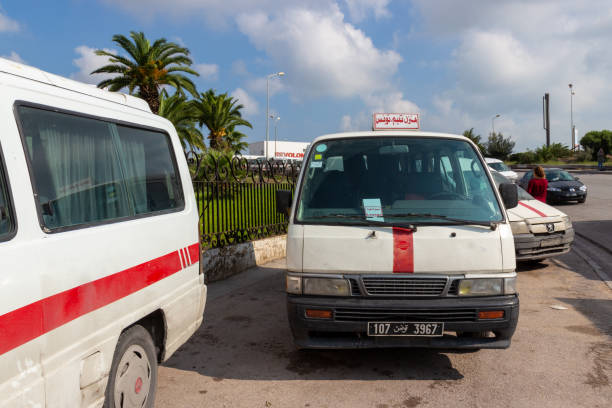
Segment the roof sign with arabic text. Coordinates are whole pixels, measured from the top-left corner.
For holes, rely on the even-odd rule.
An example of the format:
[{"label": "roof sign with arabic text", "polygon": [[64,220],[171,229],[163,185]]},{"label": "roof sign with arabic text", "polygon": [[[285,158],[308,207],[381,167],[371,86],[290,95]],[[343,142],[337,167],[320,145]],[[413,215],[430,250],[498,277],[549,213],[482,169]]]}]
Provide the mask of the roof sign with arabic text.
[{"label": "roof sign with arabic text", "polygon": [[418,130],[420,127],[419,114],[401,113],[374,113],[373,118],[373,130]]}]

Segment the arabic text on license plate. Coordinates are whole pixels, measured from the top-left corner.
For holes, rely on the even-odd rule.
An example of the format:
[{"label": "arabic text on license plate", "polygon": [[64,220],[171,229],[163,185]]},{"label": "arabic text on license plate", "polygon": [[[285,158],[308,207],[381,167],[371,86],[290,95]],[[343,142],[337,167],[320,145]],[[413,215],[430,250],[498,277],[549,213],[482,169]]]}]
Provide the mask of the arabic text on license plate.
[{"label": "arabic text on license plate", "polygon": [[444,323],[436,322],[368,322],[368,336],[415,336],[438,337],[443,335],[444,327]]}]

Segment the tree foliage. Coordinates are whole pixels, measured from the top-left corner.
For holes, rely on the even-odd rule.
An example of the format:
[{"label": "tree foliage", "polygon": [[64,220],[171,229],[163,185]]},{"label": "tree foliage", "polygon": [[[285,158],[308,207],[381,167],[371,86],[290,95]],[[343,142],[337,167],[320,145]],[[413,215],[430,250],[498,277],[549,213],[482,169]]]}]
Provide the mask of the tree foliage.
[{"label": "tree foliage", "polygon": [[612,150],[612,131],[606,130],[602,130],[600,131],[592,131],[588,132],[580,139],[580,143],[585,149],[590,148],[593,152],[590,160],[597,160],[597,153],[601,147],[603,149],[605,154],[609,154]]},{"label": "tree foliage", "polygon": [[471,129],[463,131],[463,136],[464,136],[471,140],[478,147],[480,151],[483,155],[486,153],[485,146],[482,144],[481,139],[481,135],[476,135],[474,132],[474,128],[469,128]]},{"label": "tree foliage", "polygon": [[211,148],[220,150],[227,149],[234,151],[241,151],[241,139],[246,136],[234,129],[238,126],[245,126],[251,128],[253,127],[249,122],[242,118],[241,110],[244,105],[238,104],[237,100],[225,93],[217,95],[214,90],[211,89],[206,92],[199,95],[194,104],[197,114],[198,121],[201,126],[205,125],[209,131],[208,137]]},{"label": "tree foliage", "polygon": [[496,158],[503,160],[507,159],[514,149],[515,143],[516,142],[512,141],[510,136],[504,137],[500,131],[499,133],[491,133],[485,145],[487,154],[488,156]]},{"label": "tree foliage", "polygon": [[176,130],[184,150],[198,151],[202,151],[206,149],[201,131],[197,128],[197,113],[192,100],[188,101],[185,95],[179,93],[169,96],[165,89],[160,94],[160,102],[158,114],[172,122]]},{"label": "tree foliage", "polygon": [[135,32],[130,32],[131,40],[123,35],[118,34],[113,36],[112,40],[126,52],[127,56],[116,54],[103,50],[97,50],[96,55],[109,57],[109,64],[94,70],[91,74],[116,74],[113,78],[104,80],[98,84],[98,88],[107,88],[111,91],[118,91],[126,87],[131,95],[137,90],[136,94],[147,102],[154,113],[158,113],[159,107],[159,94],[161,85],[169,85],[175,88],[181,95],[185,89],[194,96],[198,94],[193,82],[181,72],[198,76],[198,73],[189,68],[193,61],[189,58],[189,50],[163,38],[157,39],[152,45],[143,32]]}]

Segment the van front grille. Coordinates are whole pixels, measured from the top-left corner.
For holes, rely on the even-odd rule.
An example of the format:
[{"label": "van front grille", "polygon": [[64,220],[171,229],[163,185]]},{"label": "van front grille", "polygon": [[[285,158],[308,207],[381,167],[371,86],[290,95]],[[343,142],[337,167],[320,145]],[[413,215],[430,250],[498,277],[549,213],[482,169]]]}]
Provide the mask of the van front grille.
[{"label": "van front grille", "polygon": [[362,280],[366,291],[368,295],[407,296],[438,296],[442,294],[447,282],[447,278],[396,277],[363,277]]}]

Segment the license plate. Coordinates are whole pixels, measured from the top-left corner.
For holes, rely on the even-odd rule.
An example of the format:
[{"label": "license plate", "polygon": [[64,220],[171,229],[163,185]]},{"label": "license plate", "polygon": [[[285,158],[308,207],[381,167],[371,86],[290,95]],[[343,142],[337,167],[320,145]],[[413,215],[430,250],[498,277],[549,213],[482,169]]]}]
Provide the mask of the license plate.
[{"label": "license plate", "polygon": [[554,246],[559,245],[562,243],[562,239],[560,238],[556,238],[554,239],[544,240],[541,242],[541,246],[544,247]]},{"label": "license plate", "polygon": [[444,323],[434,322],[368,322],[368,336],[415,336],[438,337],[443,335],[444,327]]}]

